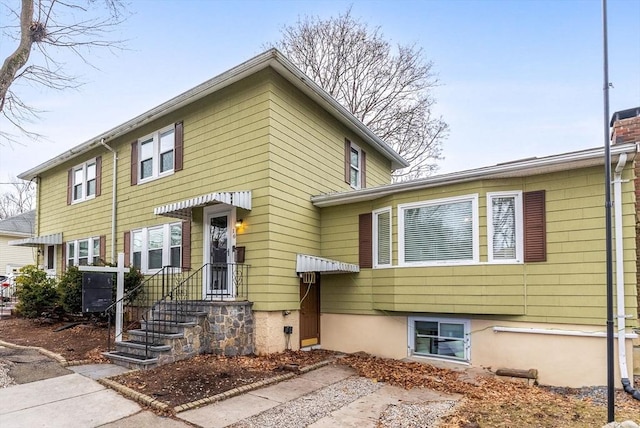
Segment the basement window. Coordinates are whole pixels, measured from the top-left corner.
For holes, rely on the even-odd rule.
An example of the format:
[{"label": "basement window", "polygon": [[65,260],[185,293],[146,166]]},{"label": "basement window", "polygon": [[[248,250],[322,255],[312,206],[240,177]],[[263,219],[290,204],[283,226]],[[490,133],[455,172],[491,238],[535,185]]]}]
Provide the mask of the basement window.
[{"label": "basement window", "polygon": [[410,354],[416,356],[434,357],[467,362],[470,360],[469,320],[428,318],[418,317],[409,317],[409,338]]}]

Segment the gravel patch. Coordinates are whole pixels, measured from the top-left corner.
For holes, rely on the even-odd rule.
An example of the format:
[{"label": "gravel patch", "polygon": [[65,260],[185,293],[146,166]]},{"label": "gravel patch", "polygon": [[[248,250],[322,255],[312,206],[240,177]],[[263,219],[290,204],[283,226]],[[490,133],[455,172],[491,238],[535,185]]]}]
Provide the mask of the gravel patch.
[{"label": "gravel patch", "polygon": [[232,425],[233,428],[274,427],[303,428],[364,396],[372,393],[381,388],[384,384],[373,382],[369,379],[358,377],[350,377],[299,398],[273,408]]},{"label": "gravel patch", "polygon": [[0,388],[5,388],[15,384],[14,379],[9,376],[9,372],[11,368],[12,363],[0,359]]},{"label": "gravel patch", "polygon": [[403,403],[395,405],[389,405],[379,419],[379,427],[388,427],[419,428],[436,427],[442,417],[451,413],[456,405],[457,401],[429,401],[431,402],[411,403]]}]

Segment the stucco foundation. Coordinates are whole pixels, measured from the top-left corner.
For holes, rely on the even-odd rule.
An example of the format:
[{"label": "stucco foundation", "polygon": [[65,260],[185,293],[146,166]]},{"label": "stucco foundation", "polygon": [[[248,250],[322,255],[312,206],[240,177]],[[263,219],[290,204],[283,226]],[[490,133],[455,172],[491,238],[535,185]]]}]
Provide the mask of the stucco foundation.
[{"label": "stucco foundation", "polygon": [[[604,332],[603,326],[506,322],[491,320],[470,320],[471,342],[470,359],[473,366],[490,368],[494,371],[499,368],[538,369],[540,384],[574,387],[601,385],[606,385],[606,337],[585,337],[588,332]],[[345,352],[363,351],[379,356],[393,358],[404,358],[408,356],[407,316],[385,316],[328,314],[321,314],[321,348]],[[628,376],[633,377],[633,349],[631,340],[626,341]],[[495,332],[493,326],[512,327],[527,330],[522,332]],[[615,347],[616,388],[621,387],[619,372],[616,340]],[[531,329],[548,330],[547,334],[533,334]],[[568,330],[572,334],[556,334]]]},{"label": "stucco foundation", "polygon": [[254,311],[255,330],[255,350],[258,355],[281,352],[287,349],[287,335],[284,334],[284,325],[293,326],[293,334],[290,335],[289,344],[289,349],[295,350],[299,349],[299,311],[292,311],[287,315],[282,311]]}]

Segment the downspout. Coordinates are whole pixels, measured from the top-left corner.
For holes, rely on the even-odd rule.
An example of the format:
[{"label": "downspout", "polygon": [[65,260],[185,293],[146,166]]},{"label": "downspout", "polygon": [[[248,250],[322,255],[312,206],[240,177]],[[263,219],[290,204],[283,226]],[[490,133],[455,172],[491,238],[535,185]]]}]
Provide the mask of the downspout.
[{"label": "downspout", "polygon": [[618,342],[618,353],[621,382],[625,391],[633,396],[633,398],[640,400],[640,391],[635,390],[629,379],[627,364],[626,349],[626,322],[625,297],[623,243],[622,200],[622,173],[627,161],[627,157],[626,153],[621,153],[615,169],[613,182],[614,192],[615,253],[616,257],[616,286],[617,308]]},{"label": "downspout", "polygon": [[106,144],[103,137],[100,142],[105,148],[113,153],[113,162],[112,185],[112,216],[111,239],[111,262],[114,263],[116,262],[116,207],[117,201],[116,196],[117,174],[117,152],[112,148]]}]

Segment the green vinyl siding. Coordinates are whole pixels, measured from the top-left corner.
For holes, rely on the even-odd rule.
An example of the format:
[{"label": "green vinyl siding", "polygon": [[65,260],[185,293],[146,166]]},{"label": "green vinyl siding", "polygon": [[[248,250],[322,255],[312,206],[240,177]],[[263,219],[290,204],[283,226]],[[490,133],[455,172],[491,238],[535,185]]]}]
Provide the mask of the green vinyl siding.
[{"label": "green vinyl siding", "polygon": [[[367,186],[385,184],[390,181],[390,162],[354,135],[340,122],[272,70],[266,69],[107,143],[118,151],[116,252],[124,251],[123,235],[128,230],[173,222],[177,219],[154,215],[152,208],[216,191],[252,191],[252,211],[238,210],[237,216],[244,221],[235,243],[246,248],[246,263],[251,265],[249,273],[249,296],[255,310],[290,310],[299,308],[299,281],[295,271],[296,253],[321,255],[320,210],[311,204],[310,197],[317,194],[350,189],[344,181],[344,138],[350,138],[367,152]],[[112,154],[102,147],[43,174],[41,181],[39,205],[41,217],[38,234],[64,232],[64,240],[107,235],[107,254],[110,255],[111,239]],[[183,169],[170,175],[134,186],[130,185],[131,142],[181,120],[184,126]],[[102,154],[102,195],[92,200],[70,206],[66,205],[67,169]],[[194,271],[203,264],[203,208],[195,208],[192,212],[191,237],[191,266]]]},{"label": "green vinyl siding", "polygon": [[[365,269],[348,282],[323,277],[322,311],[340,313],[369,313],[410,312],[456,314],[468,316],[500,316],[519,321],[589,324],[604,323],[606,301],[605,292],[604,188],[601,168],[587,168],[521,178],[479,181],[397,193],[374,201],[322,208],[323,256],[357,264],[358,215],[392,205],[392,252],[393,268]],[[398,267],[398,204],[479,194],[480,262],[461,265]],[[486,228],[486,192],[546,190],[547,262],[508,264],[488,263]],[[636,284],[635,207],[631,166],[627,165],[624,174],[623,193],[624,275],[627,313],[636,314]],[[339,300],[346,293],[363,298],[357,302]],[[636,325],[638,320],[632,319],[630,325]],[[370,286],[371,296],[367,295]]]}]

